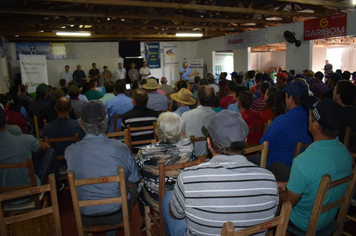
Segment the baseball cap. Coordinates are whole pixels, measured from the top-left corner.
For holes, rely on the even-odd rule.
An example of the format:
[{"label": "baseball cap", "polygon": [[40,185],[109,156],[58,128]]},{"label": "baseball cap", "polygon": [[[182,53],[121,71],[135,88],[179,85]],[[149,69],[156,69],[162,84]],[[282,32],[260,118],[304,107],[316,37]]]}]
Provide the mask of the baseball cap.
[{"label": "baseball cap", "polygon": [[234,77],[238,75],[238,73],[234,71],[234,73],[233,71],[230,75],[233,77]]},{"label": "baseball cap", "polygon": [[281,73],[275,74],[275,76],[285,78],[283,79],[288,79],[288,75],[284,72],[279,72]]},{"label": "baseball cap", "polygon": [[100,101],[90,101],[86,103],[84,103],[82,104],[81,109],[81,120],[86,123],[93,124],[99,123],[103,121],[106,117],[107,114],[105,108],[104,104]]},{"label": "baseball cap", "polygon": [[77,85],[71,85],[70,87],[69,85],[68,92],[69,93],[79,93],[79,89]]},{"label": "baseball cap", "polygon": [[0,125],[1,127],[4,123],[5,124],[9,122],[9,118],[7,116],[7,119],[4,111],[4,110],[0,108]]},{"label": "baseball cap", "polygon": [[46,84],[41,84],[37,86],[36,91],[37,94],[44,94],[48,91],[50,90]]},{"label": "baseball cap", "polygon": [[234,143],[240,142],[244,142],[249,133],[249,129],[246,123],[242,118],[240,113],[227,110],[220,111],[222,112],[205,117],[202,122],[204,127],[208,130],[210,135],[212,139],[220,145],[226,147],[233,147]]},{"label": "baseball cap", "polygon": [[315,75],[313,74],[315,73],[311,70],[303,70],[303,72],[311,76]]},{"label": "baseball cap", "polygon": [[340,80],[342,80],[342,76],[340,74],[336,73],[331,73],[333,74],[329,74],[325,76],[325,77],[334,81],[335,83],[335,84]]},{"label": "baseball cap", "polygon": [[296,98],[300,98],[302,94],[308,95],[309,91],[307,85],[300,81],[295,81],[282,90],[283,92],[287,92],[291,95]]},{"label": "baseball cap", "polygon": [[306,77],[304,75],[300,74],[296,74],[293,79],[300,78],[304,79],[305,81],[306,79]]},{"label": "baseball cap", "polygon": [[306,107],[310,109],[314,117],[321,126],[328,129],[333,130],[335,130],[340,129],[344,121],[345,117],[345,111],[343,107],[338,103],[331,99],[325,99],[321,100],[318,98],[314,96],[309,96],[304,99],[303,102]]}]

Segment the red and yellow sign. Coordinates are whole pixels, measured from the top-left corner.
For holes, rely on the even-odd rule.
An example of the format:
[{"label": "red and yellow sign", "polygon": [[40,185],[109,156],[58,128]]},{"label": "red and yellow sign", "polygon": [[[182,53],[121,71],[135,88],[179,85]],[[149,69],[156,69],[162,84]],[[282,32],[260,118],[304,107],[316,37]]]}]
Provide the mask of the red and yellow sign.
[{"label": "red and yellow sign", "polygon": [[333,37],[346,36],[347,14],[341,14],[337,15],[329,16],[325,17],[311,20],[304,21],[304,35],[303,39],[304,41],[325,38]]}]

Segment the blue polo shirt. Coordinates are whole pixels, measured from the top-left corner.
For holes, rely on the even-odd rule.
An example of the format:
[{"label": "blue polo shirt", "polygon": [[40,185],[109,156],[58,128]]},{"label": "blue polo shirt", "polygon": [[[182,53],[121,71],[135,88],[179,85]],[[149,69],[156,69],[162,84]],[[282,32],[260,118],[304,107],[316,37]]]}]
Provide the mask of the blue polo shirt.
[{"label": "blue polo shirt", "polygon": [[[191,73],[191,72],[190,68],[187,67],[185,72],[184,73],[180,75],[180,79],[186,79],[184,80],[189,81],[189,76]],[[181,73],[183,70],[184,72],[184,69],[186,68],[182,67],[179,69],[179,73]]]},{"label": "blue polo shirt", "polygon": [[[123,94],[118,94],[117,96],[106,101],[105,108],[109,117],[109,122],[110,124],[108,132],[114,132],[114,123],[113,116],[114,114],[118,115],[122,115],[128,111],[129,111],[133,109],[132,99]],[[117,120],[117,127],[121,129],[121,118],[120,118],[118,119]]]},{"label": "blue polo shirt", "polygon": [[282,163],[290,167],[292,163],[294,155],[296,144],[299,140],[303,143],[311,143],[312,141],[311,135],[308,130],[308,115],[307,111],[302,108],[304,107],[295,107],[286,113],[275,118],[260,141],[261,145],[265,141],[269,141],[269,146],[270,152],[267,159],[267,164],[268,166],[277,161]]}]

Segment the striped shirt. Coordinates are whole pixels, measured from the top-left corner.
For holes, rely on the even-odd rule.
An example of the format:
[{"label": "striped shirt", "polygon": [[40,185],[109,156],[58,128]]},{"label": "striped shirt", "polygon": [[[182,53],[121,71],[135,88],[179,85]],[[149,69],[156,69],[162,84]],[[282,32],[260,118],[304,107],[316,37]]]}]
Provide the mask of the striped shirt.
[{"label": "striped shirt", "polygon": [[[158,114],[157,112],[153,110],[146,107],[141,107],[135,106],[133,109],[127,112],[123,115],[121,124],[122,128],[123,129],[125,129],[129,124],[130,126],[131,127],[139,127],[150,126],[157,120]],[[150,139],[154,139],[154,134],[153,130],[144,130],[146,131],[141,131],[131,132],[131,140],[133,141],[137,141]],[[141,148],[147,145],[140,145],[138,146],[133,146],[133,153],[136,154],[140,148]]]},{"label": "striped shirt", "polygon": [[[279,200],[277,185],[274,175],[269,171],[255,165],[250,162],[242,155],[228,156],[219,155],[213,157],[211,161],[185,169],[178,177],[173,196],[170,204],[173,214],[178,218],[182,218],[186,217],[187,223],[187,227],[185,235],[220,235],[224,222],[231,221],[234,225],[236,231],[271,220],[275,215]],[[264,233],[256,234],[257,235],[264,235]]]}]

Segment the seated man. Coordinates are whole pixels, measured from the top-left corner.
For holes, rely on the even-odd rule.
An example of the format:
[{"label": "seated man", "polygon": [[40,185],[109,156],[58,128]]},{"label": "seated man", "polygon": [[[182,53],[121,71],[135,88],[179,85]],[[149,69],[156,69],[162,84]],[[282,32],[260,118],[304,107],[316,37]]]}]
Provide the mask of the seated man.
[{"label": "seated man", "polygon": [[[193,146],[189,139],[186,138],[182,139],[182,129],[183,125],[180,118],[177,114],[166,112],[160,115],[157,121],[156,130],[159,142],[145,147],[140,150],[135,158],[137,164],[142,176],[142,183],[143,187],[139,193],[139,206],[141,214],[144,218],[144,205],[154,208],[159,213],[159,163],[163,161],[167,165],[173,165],[193,161],[196,159]],[[165,191],[173,190],[176,179],[180,171],[178,170],[168,172],[165,181]]]},{"label": "seated man", "polygon": [[[47,178],[50,173],[54,173],[58,179],[59,175],[57,162],[57,158],[54,151],[43,142],[39,141],[31,135],[26,135],[14,136],[9,133],[7,126],[10,117],[5,116],[4,110],[0,108],[0,148],[1,152],[0,159],[0,164],[6,164],[24,162],[31,158],[33,159],[35,174],[36,172],[37,185],[45,184]],[[13,169],[0,169],[0,187],[19,186],[30,185],[30,180],[27,168],[17,168]],[[28,199],[24,199],[13,202],[19,204],[24,202]],[[59,188],[65,186],[58,185]]]},{"label": "seated man", "polygon": [[[125,172],[126,181],[130,187],[128,191],[128,203],[130,211],[137,197],[136,186],[131,184],[140,180],[140,176],[134,161],[127,146],[118,140],[108,138],[105,134],[106,127],[108,122],[108,117],[103,103],[99,101],[90,101],[82,105],[82,111],[81,118],[79,122],[86,135],[81,141],[68,147],[65,151],[65,156],[68,166],[68,171],[74,171],[77,179],[111,176],[118,175],[118,168],[123,165]],[[106,224],[114,224],[122,221],[122,217],[121,204],[108,204],[104,205],[85,207],[81,209],[83,223],[95,225]],[[115,183],[111,183],[104,185],[90,185],[78,187],[78,193],[79,199],[84,200],[117,197],[121,197],[119,184]],[[115,235],[117,231],[110,231],[105,235]]]},{"label": "seated man", "polygon": [[[312,141],[311,137],[308,131],[308,114],[302,106],[303,99],[308,96],[308,89],[307,85],[299,81],[295,81],[285,88],[282,92],[286,92],[286,105],[288,112],[275,118],[260,141],[260,145],[265,141],[269,141],[269,152],[267,160],[267,167],[276,162],[282,163],[290,168],[294,155],[296,143],[300,141],[303,143],[311,143]],[[282,179],[277,178],[280,182]]]},{"label": "seated man", "polygon": [[[114,132],[114,114],[118,115],[120,116],[133,109],[132,99],[128,97],[125,95],[126,89],[126,84],[125,80],[117,80],[114,85],[114,90],[116,95],[117,96],[113,98],[108,100],[105,104],[105,106],[107,113],[109,117],[110,126],[109,127],[108,132]],[[121,120],[121,118],[117,118],[117,128],[120,128]]]},{"label": "seated man", "polygon": [[[80,126],[78,121],[73,119],[69,119],[69,114],[72,109],[71,102],[68,98],[63,97],[58,99],[56,103],[55,108],[58,114],[58,118],[49,124],[44,127],[43,132],[43,136],[47,136],[49,138],[62,138],[71,137],[78,133],[80,141],[85,135],[84,132]],[[71,141],[66,142],[51,143],[51,145],[57,153],[57,155],[64,155],[65,148],[75,142]]]},{"label": "seated man", "polygon": [[36,87],[36,93],[37,95],[35,100],[34,103],[30,104],[28,108],[28,117],[30,120],[30,122],[33,127],[35,126],[34,121],[34,116],[37,116],[37,118],[39,117],[39,113],[41,109],[49,105],[50,102],[48,94],[49,94],[49,90],[50,90],[48,86],[44,84],[41,84]]},{"label": "seated man", "polygon": [[[280,202],[288,201],[292,203],[293,208],[290,217],[290,221],[300,229],[306,231],[308,226],[310,216],[316,195],[322,176],[326,174],[330,175],[333,181],[343,178],[351,174],[352,170],[352,162],[350,154],[344,145],[340,143],[337,136],[344,120],[345,112],[341,105],[336,102],[329,99],[324,99],[320,101],[315,97],[309,97],[305,99],[304,104],[310,109],[309,116],[309,131],[313,134],[314,141],[306,150],[294,159],[288,182],[279,182],[278,185],[281,191],[280,196]],[[342,185],[329,190],[324,203],[325,205],[343,196],[346,190],[347,185]],[[335,208],[320,215],[317,230],[326,226],[337,214],[338,208]]]},{"label": "seated man", "polygon": [[[190,136],[201,137],[207,137],[207,130],[203,128],[202,120],[208,115],[217,114],[210,107],[212,103],[215,98],[215,93],[213,88],[206,85],[204,85],[199,88],[198,93],[198,100],[199,106],[195,109],[183,113],[182,117],[183,125],[183,129],[185,133],[187,138],[190,138]],[[208,153],[206,141],[195,142],[195,152],[197,156],[207,155]]]},{"label": "seated man", "polygon": [[166,96],[158,93],[157,90],[158,89],[162,87],[162,85],[157,84],[157,83],[156,79],[152,78],[148,79],[146,84],[142,85],[142,88],[146,90],[148,94],[149,98],[147,103],[147,107],[156,111],[164,111],[168,110],[169,102]]},{"label": "seated man", "polygon": [[257,111],[254,111],[250,108],[253,102],[253,95],[246,91],[242,91],[244,92],[241,92],[238,98],[238,106],[243,119],[246,123],[250,129],[252,129],[247,137],[247,144],[249,145],[258,144],[263,134],[264,125],[262,119]]},{"label": "seated man", "polygon": [[97,79],[90,79],[89,84],[90,88],[89,91],[87,91],[84,95],[86,96],[88,100],[97,100],[103,97],[102,92],[101,92],[97,90],[96,91],[97,83]]},{"label": "seated man", "polygon": [[181,117],[183,113],[191,110],[189,107],[189,105],[193,105],[196,103],[195,99],[191,97],[191,91],[186,88],[181,88],[178,93],[175,93],[170,95],[171,99],[175,101],[177,104],[178,108],[174,113],[179,115]]},{"label": "seated man", "polygon": [[9,110],[10,103],[9,102],[11,99],[11,95],[7,94],[0,94],[0,103],[2,106],[6,116],[10,118],[9,123],[11,125],[16,125],[21,129],[23,134],[28,134],[29,132],[29,130],[26,121],[20,112],[13,111]]},{"label": "seated man", "polygon": [[240,111],[238,107],[238,99],[240,92],[247,91],[249,90],[244,86],[240,85],[238,85],[234,87],[232,93],[234,94],[232,94],[233,96],[232,97],[235,102],[235,103],[230,104],[227,109],[231,111],[241,112]]},{"label": "seated man", "polygon": [[[137,89],[133,91],[132,101],[133,109],[127,112],[123,115],[122,120],[121,126],[123,130],[127,128],[127,125],[130,125],[130,127],[138,127],[151,126],[157,120],[158,114],[155,110],[147,108],[148,95],[145,90],[141,89]],[[143,132],[139,131],[135,132],[131,132],[131,140],[134,141],[145,140],[150,139],[154,139],[154,135],[153,130],[147,130]],[[137,153],[139,149],[143,147],[142,145],[138,146],[133,146],[133,153]]]},{"label": "seated man", "polygon": [[[55,109],[55,105],[58,99],[62,97],[63,96],[63,92],[60,88],[54,87],[52,87],[49,93],[50,101],[49,105],[41,109],[39,113],[39,120],[38,118],[39,127],[41,130],[44,126],[44,120],[45,118],[48,124],[58,118],[58,114],[56,110]],[[76,116],[74,110],[72,109],[69,114],[69,117],[76,120]]]},{"label": "seated man", "polygon": [[[70,85],[68,89],[68,93],[73,109],[75,113],[81,113],[81,105],[87,101],[80,100],[79,98],[80,90],[77,85],[73,84],[71,85]],[[80,115],[76,115],[76,118],[79,119],[80,117]],[[65,98],[67,98],[66,96]]]},{"label": "seated man", "polygon": [[242,155],[245,145],[244,141],[248,134],[249,130],[240,113],[224,110],[215,115],[206,117],[203,121],[204,127],[209,130],[208,145],[209,149],[212,153],[213,157],[210,161],[196,166],[185,168],[178,177],[174,190],[166,193],[163,199],[163,214],[167,235],[188,235],[220,235],[224,222],[233,221],[236,231],[273,219],[278,206],[278,191],[276,181],[272,173],[251,163]]}]

